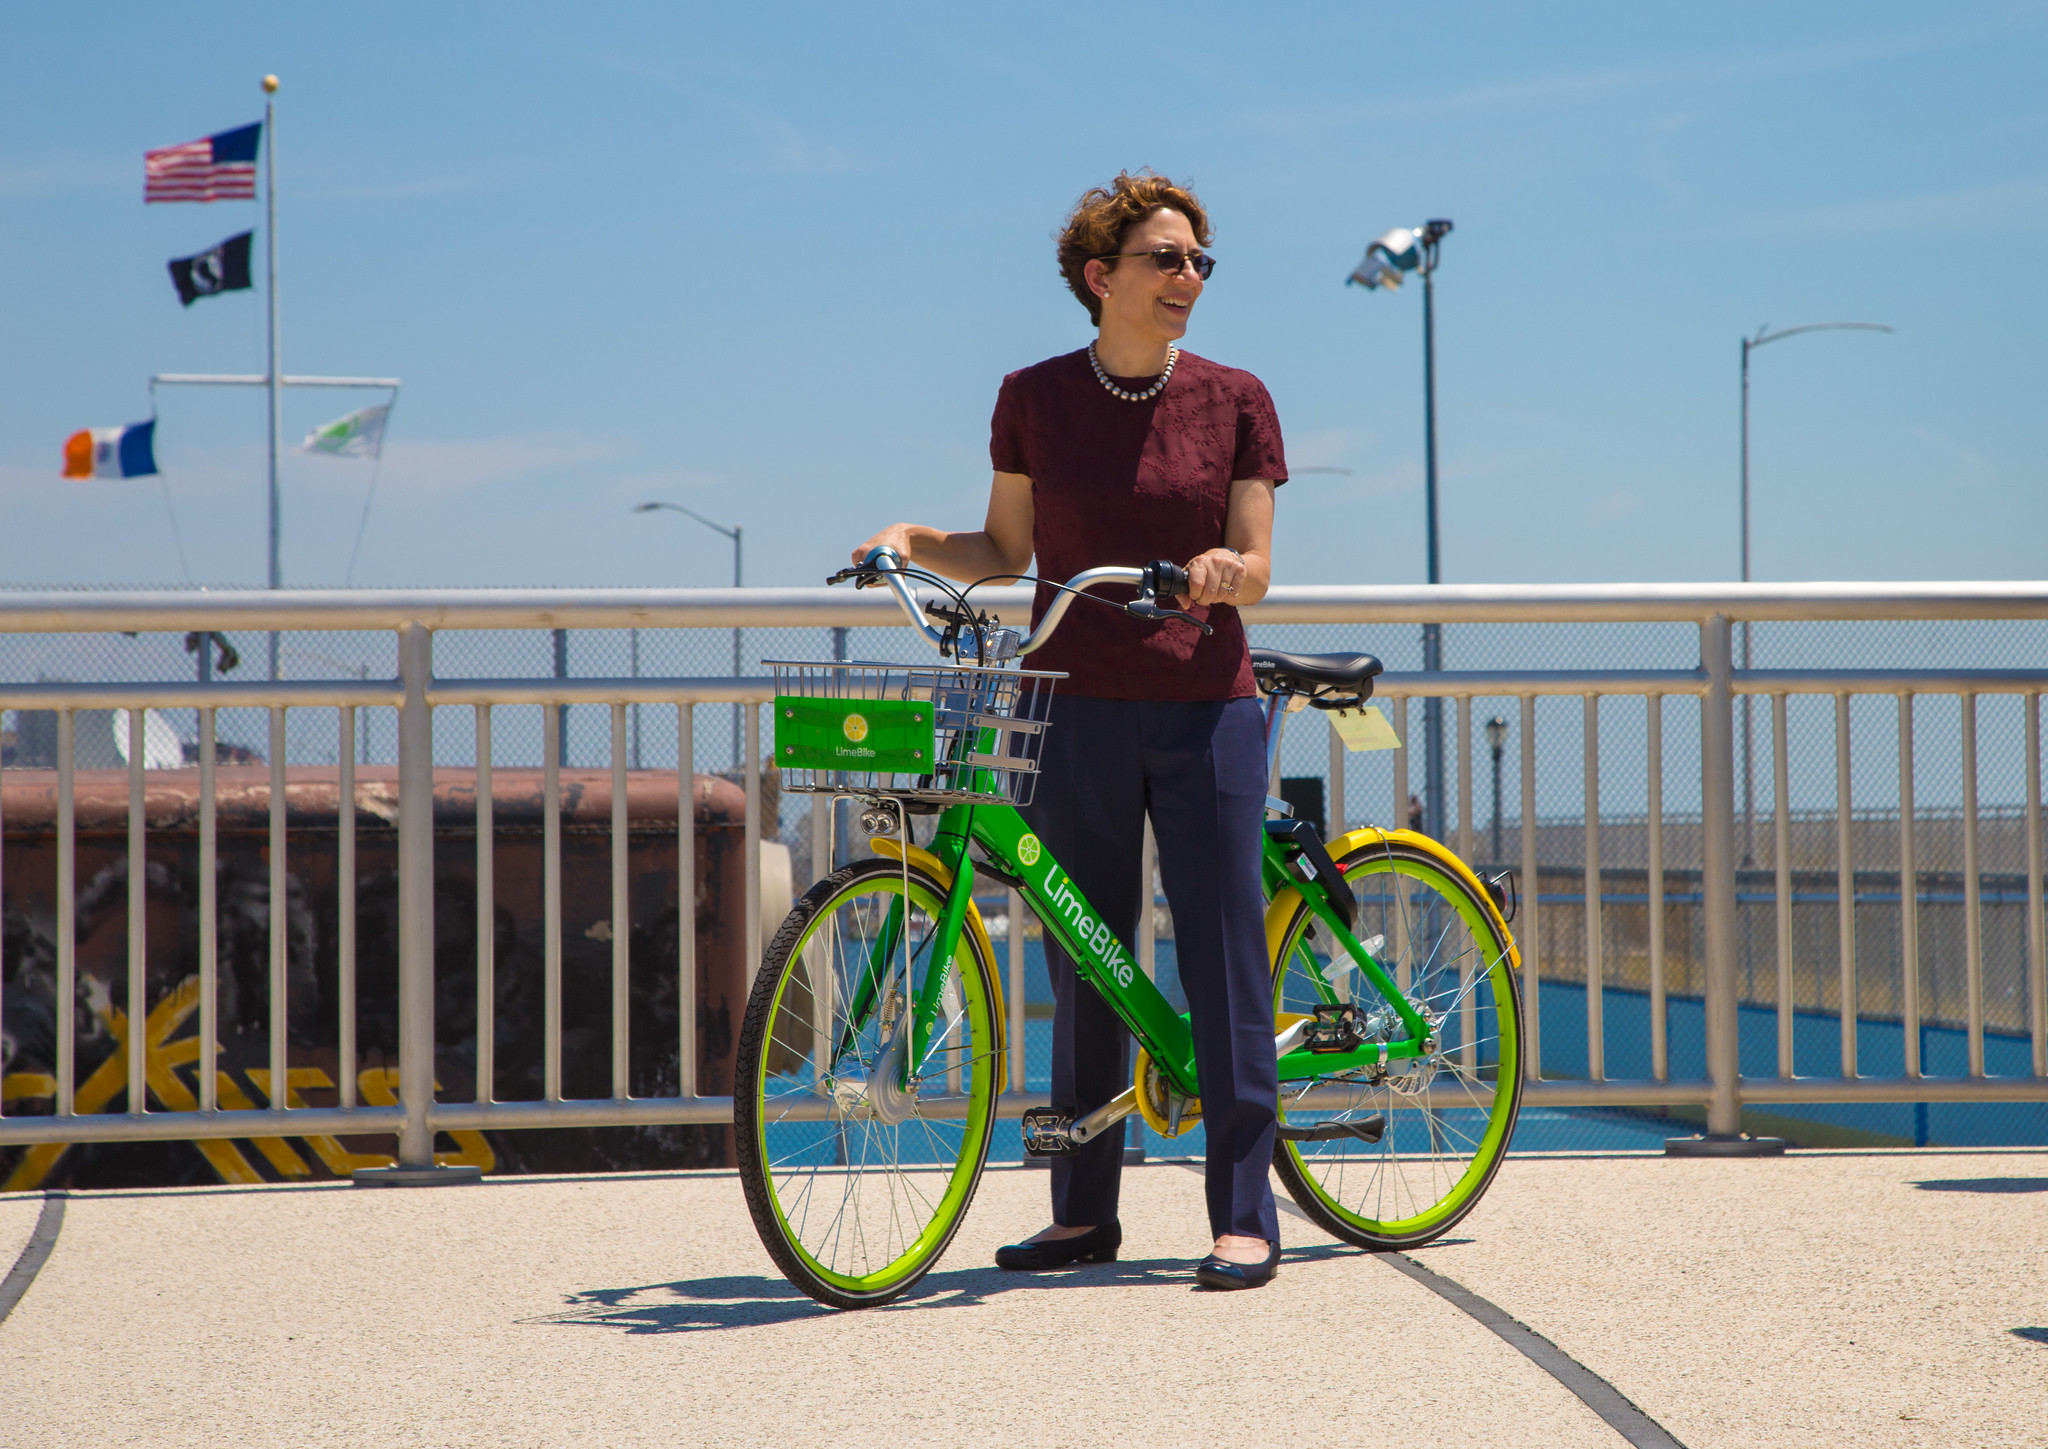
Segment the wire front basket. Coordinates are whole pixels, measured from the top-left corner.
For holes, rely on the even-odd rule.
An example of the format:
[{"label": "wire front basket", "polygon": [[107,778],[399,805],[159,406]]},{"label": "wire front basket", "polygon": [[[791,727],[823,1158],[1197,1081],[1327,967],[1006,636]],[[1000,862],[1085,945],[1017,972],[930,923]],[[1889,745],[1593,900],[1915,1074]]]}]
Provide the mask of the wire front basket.
[{"label": "wire front basket", "polygon": [[776,682],[774,754],[785,791],[886,796],[947,804],[979,801],[1024,806],[1031,802],[1053,686],[1064,674],[959,665],[915,666],[865,662],[768,661]]}]

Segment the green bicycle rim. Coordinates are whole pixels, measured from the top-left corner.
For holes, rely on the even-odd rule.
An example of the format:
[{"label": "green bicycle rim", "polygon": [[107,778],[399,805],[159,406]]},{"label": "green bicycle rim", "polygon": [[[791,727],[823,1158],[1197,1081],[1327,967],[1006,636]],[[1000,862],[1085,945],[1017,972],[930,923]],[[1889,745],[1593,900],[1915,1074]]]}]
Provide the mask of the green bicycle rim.
[{"label": "green bicycle rim", "polygon": [[[1366,1247],[1414,1246],[1442,1233],[1472,1209],[1491,1181],[1509,1146],[1518,1112],[1521,1086],[1519,993],[1506,934],[1467,884],[1429,852],[1410,844],[1370,845],[1338,864],[1353,882],[1392,872],[1414,882],[1453,912],[1486,962],[1460,994],[1476,994],[1482,981],[1492,990],[1488,1011],[1495,1021],[1493,1100],[1485,1109],[1486,1123],[1453,1181],[1431,1201],[1400,1217],[1374,1218],[1347,1202],[1342,1171],[1355,1160],[1339,1153],[1334,1160],[1339,1186],[1329,1186],[1332,1162],[1303,1155],[1301,1143],[1276,1142],[1276,1166],[1300,1205],[1333,1231]],[[1404,1111],[1429,1120],[1433,1139],[1445,1114],[1408,1105],[1396,1091],[1362,1092],[1357,1103],[1338,1116],[1383,1106],[1390,1121],[1381,1145],[1363,1146],[1356,1162],[1370,1186],[1384,1190],[1387,1175],[1399,1177],[1394,1196],[1406,1185],[1413,1205],[1419,1196],[1408,1179],[1396,1143]],[[1275,1010],[1282,1009],[1291,964],[1313,919],[1304,905],[1290,924],[1275,969]],[[1282,1121],[1291,1084],[1282,1084]],[[1429,1162],[1432,1181],[1442,1170],[1441,1163]],[[1372,929],[1361,919],[1358,935],[1367,936]],[[1419,905],[1407,913],[1413,918],[1425,914]],[[1451,1069],[1452,1081],[1464,1080],[1459,1070]]]},{"label": "green bicycle rim", "polygon": [[[947,1151],[924,1118],[915,1118],[894,1128],[842,1119],[836,1129],[864,1134],[859,1155],[831,1169],[830,1184],[837,1190],[842,1215],[852,1206],[854,1240],[865,1244],[868,1225],[859,1220],[867,1180],[891,1175],[884,1233],[893,1236],[903,1212],[917,1212],[919,1197],[907,1177],[945,1174],[945,1185],[920,1228],[897,1249],[886,1235],[888,1261],[860,1272],[830,1262],[826,1242],[806,1243],[804,1228],[792,1220],[794,1204],[808,1204],[824,1173],[817,1164],[784,1172],[771,1151],[768,1132],[781,1122],[779,1103],[816,1101],[812,1087],[772,1094],[767,1063],[808,944],[844,909],[863,898],[877,902],[878,918],[886,916],[886,902],[904,897],[905,875],[895,863],[876,861],[851,867],[820,884],[778,932],[750,1003],[739,1064],[745,1069],[741,1153],[750,1206],[765,1246],[796,1285],[835,1307],[869,1306],[897,1296],[920,1279],[948,1244],[971,1201],[993,1132],[996,1042],[988,963],[980,961],[972,932],[962,931],[953,966],[975,1064],[965,1112],[950,1168],[944,1160],[908,1166],[889,1154],[893,1136],[915,1124],[925,1128],[926,1144]],[[918,916],[930,932],[943,902],[943,888],[914,867],[909,874],[914,954]],[[851,981],[835,982],[835,1002],[845,1002]],[[805,1185],[786,1200],[784,1189],[800,1177]],[[829,1034],[836,1041],[844,1023],[835,1015]],[[843,1223],[836,1225],[830,1245],[838,1247]],[[856,1032],[855,1056],[866,1033]]]}]

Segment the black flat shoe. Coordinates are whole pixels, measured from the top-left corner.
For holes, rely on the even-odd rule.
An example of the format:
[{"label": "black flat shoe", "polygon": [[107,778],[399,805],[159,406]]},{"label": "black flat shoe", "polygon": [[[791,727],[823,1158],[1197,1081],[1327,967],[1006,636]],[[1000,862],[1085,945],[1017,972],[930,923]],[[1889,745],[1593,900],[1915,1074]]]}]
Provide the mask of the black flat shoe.
[{"label": "black flat shoe", "polygon": [[1262,1263],[1236,1263],[1211,1254],[1196,1266],[1195,1275],[1198,1286],[1215,1290],[1236,1290],[1262,1287],[1276,1275],[1280,1259],[1280,1245],[1277,1241],[1270,1244],[1268,1257]]},{"label": "black flat shoe", "polygon": [[1113,1220],[1085,1233],[1062,1239],[1006,1245],[997,1250],[994,1263],[998,1268],[1011,1271],[1043,1271],[1063,1267],[1076,1262],[1105,1263],[1115,1261],[1121,1241],[1120,1222]]}]

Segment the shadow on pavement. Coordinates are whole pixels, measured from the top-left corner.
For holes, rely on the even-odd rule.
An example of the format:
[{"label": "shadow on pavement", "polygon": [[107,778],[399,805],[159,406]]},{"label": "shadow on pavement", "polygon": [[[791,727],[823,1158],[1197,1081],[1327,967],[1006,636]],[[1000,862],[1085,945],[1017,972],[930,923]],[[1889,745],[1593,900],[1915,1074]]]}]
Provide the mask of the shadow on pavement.
[{"label": "shadow on pavement", "polygon": [[[522,1323],[606,1327],[632,1334],[656,1334],[767,1326],[829,1316],[842,1311],[816,1303],[784,1280],[764,1275],[730,1275],[718,1277],[576,1292],[557,1311],[518,1320]],[[1002,1293],[1077,1288],[1162,1287],[1192,1292],[1193,1258],[1130,1259],[1041,1273],[1010,1273],[989,1266],[931,1272],[903,1298],[868,1312],[888,1313],[977,1306]],[[1363,1256],[1359,1249],[1318,1243],[1284,1250],[1282,1266]]]},{"label": "shadow on pavement", "polygon": [[2048,1177],[1990,1177],[1974,1179],[1928,1180],[1916,1182],[1915,1186],[1921,1190],[1996,1194],[2048,1192]]},{"label": "shadow on pavement", "polygon": [[532,1324],[558,1324],[608,1327],[636,1334],[681,1332],[768,1325],[824,1316],[832,1312],[782,1280],[759,1275],[733,1275],[714,1278],[582,1291],[570,1295],[562,1307],[554,1312],[516,1321]]},{"label": "shadow on pavement", "polygon": [[2009,1330],[2013,1335],[2025,1340],[2048,1345],[2048,1327],[2020,1327]]}]

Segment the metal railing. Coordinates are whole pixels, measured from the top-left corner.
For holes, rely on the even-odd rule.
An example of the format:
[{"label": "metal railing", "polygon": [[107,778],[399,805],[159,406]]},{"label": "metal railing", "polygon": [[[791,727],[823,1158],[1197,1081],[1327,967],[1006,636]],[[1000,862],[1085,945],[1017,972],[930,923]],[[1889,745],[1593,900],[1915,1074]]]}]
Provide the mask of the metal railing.
[{"label": "metal railing", "polygon": [[[891,597],[817,589],[0,594],[0,635],[226,630],[395,632],[398,676],[388,680],[0,685],[0,708],[56,712],[55,1113],[0,1117],[0,1144],[396,1133],[401,1166],[431,1166],[435,1131],[730,1122],[732,1099],[694,1095],[695,945],[688,911],[678,913],[679,1091],[672,1097],[629,1094],[629,930],[612,932],[611,1096],[580,1100],[563,1096],[560,705],[599,705],[609,710],[613,920],[627,921],[627,708],[646,704],[676,709],[678,802],[690,798],[694,707],[733,704],[745,709],[745,961],[761,957],[762,771],[759,710],[773,686],[759,678],[436,678],[433,657],[436,630],[900,628],[904,618]],[[2048,620],[2048,585],[1962,583],[1881,585],[1279,587],[1247,615],[1251,625],[1688,622],[1699,629],[1697,668],[1398,672],[1381,677],[1377,696],[1404,740],[1410,699],[1449,699],[1455,704],[1456,849],[1473,857],[1473,700],[1519,700],[1521,919],[1528,1027],[1526,1102],[1550,1106],[1703,1107],[1709,1133],[1737,1133],[1744,1103],[2048,1101],[2048,1001],[2042,911],[2040,710],[2048,669],[1734,669],[1730,626],[1737,620]],[[78,984],[74,723],[79,710],[128,709],[127,1000],[146,1002],[145,710],[196,711],[199,830],[198,1060],[211,1063],[218,1046],[215,715],[227,707],[268,711],[270,899],[286,896],[285,712],[334,710],[340,799],[353,801],[356,712],[394,707],[398,725],[398,1105],[360,1103],[353,1070],[339,1071],[337,1107],[221,1107],[210,1072],[198,1072],[197,1111],[149,1111],[142,1092],[122,1114],[78,1111],[74,999]],[[495,1101],[491,743],[494,708],[543,706],[545,1086],[539,1101]],[[1929,1077],[1917,1050],[1921,1013],[1912,700],[1952,695],[1960,708],[1968,1072]],[[1894,1077],[1859,1075],[1850,701],[1871,694],[1899,701],[1898,835],[1905,1069]],[[1795,1074],[1792,818],[1787,782],[1789,698],[1831,697],[1835,715],[1841,1053],[1839,1075]],[[1985,1071],[1975,706],[1994,695],[2019,696],[2025,713],[2025,986],[2032,1072],[1998,1077]],[[477,1086],[473,1102],[434,1100],[434,711],[467,707],[475,715],[477,788]],[[1608,1077],[1601,815],[1601,699],[1643,697],[1650,1076]],[[1555,911],[1539,899],[1538,700],[1558,695],[1583,700],[1584,786],[1581,939],[1584,955],[1586,1075],[1565,1081],[1543,1077],[1540,1023]],[[1736,697],[1760,696],[1770,704],[1779,1052],[1775,1076],[1742,1076],[1738,1020]],[[1664,699],[1698,699],[1700,750],[1697,893],[1703,918],[1704,1076],[1670,1077]],[[338,815],[338,1060],[354,1063],[357,968],[353,809]],[[269,1077],[287,1082],[288,922],[278,910],[269,919]],[[1016,1080],[1023,1081],[1023,931],[1008,932]],[[696,868],[693,812],[678,805],[678,901],[692,900]],[[1345,825],[1347,758],[1333,735],[1328,768],[1336,831]],[[1391,805],[1398,821],[1409,799],[1407,748],[1393,752]],[[127,1082],[148,1079],[146,1032],[125,1040]],[[814,862],[830,859],[823,802],[810,817]],[[1027,592],[992,590],[1000,614],[1023,616]],[[1013,1090],[1002,1105],[1010,1116],[1045,1097]],[[1148,960],[1155,942],[1149,913],[1137,944]]]}]

